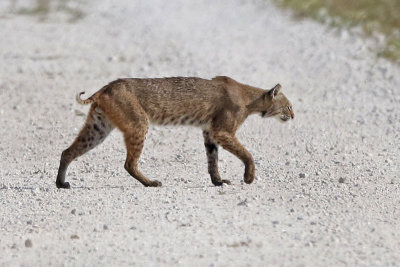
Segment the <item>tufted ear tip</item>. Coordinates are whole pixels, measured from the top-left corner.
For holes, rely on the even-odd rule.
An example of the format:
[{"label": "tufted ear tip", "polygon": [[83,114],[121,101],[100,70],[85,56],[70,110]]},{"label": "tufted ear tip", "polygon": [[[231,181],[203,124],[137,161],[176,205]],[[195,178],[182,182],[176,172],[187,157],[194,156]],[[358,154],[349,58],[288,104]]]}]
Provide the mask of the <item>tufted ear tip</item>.
[{"label": "tufted ear tip", "polygon": [[273,87],[273,88],[268,91],[268,95],[270,95],[273,99],[276,95],[277,96],[281,89],[281,85],[279,83],[277,84]]}]

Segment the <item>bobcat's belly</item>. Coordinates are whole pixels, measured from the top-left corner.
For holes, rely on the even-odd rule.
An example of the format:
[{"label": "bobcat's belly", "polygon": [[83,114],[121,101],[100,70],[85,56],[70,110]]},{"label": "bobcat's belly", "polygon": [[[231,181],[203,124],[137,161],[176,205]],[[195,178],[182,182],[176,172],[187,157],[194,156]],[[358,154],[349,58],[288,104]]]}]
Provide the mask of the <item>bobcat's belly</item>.
[{"label": "bobcat's belly", "polygon": [[158,125],[183,125],[194,126],[199,127],[204,129],[208,129],[210,125],[210,120],[206,118],[197,117],[189,115],[167,116],[169,117],[160,115],[159,116],[155,115],[150,118],[150,122],[153,124]]}]

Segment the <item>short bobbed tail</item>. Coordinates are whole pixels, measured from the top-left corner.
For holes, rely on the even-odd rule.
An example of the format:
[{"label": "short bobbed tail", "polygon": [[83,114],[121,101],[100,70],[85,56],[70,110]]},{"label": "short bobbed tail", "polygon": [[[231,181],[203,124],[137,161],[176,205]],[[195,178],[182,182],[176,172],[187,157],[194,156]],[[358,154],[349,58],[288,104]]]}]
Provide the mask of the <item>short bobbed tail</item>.
[{"label": "short bobbed tail", "polygon": [[79,104],[84,105],[90,104],[94,102],[95,101],[91,98],[93,97],[89,97],[89,98],[85,100],[81,99],[81,95],[84,94],[85,94],[85,92],[81,92],[76,95],[76,100]]}]

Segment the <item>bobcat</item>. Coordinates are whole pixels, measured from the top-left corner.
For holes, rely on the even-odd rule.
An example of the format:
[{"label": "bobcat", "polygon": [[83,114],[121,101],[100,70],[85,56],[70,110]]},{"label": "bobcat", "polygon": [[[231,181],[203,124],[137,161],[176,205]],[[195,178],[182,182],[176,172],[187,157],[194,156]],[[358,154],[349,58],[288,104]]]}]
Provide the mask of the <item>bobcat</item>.
[{"label": "bobcat", "polygon": [[161,182],[154,180],[150,180],[138,170],[138,162],[148,129],[149,123],[164,125],[191,125],[200,127],[203,131],[204,141],[208,162],[208,171],[215,186],[230,184],[229,180],[221,179],[218,169],[218,144],[236,156],[245,164],[244,181],[248,184],[253,182],[255,174],[255,167],[252,155],[241,144],[234,135],[239,127],[250,114],[260,113],[262,117],[275,117],[284,122],[294,118],[292,105],[282,92],[279,84],[269,90],[264,90],[240,83],[226,76],[218,76],[210,80],[193,77],[182,77],[143,79],[131,78],[114,80],[86,100],[79,98],[84,92],[77,95],[77,102],[84,105],[92,103],[86,122],[76,139],[69,148],[62,152],[56,183],[57,188],[70,188],[70,184],[65,181],[66,170],[70,163],[75,159],[101,143],[115,127],[122,131],[127,151],[127,155],[124,167],[128,173],[144,185],[154,187],[161,186]]}]

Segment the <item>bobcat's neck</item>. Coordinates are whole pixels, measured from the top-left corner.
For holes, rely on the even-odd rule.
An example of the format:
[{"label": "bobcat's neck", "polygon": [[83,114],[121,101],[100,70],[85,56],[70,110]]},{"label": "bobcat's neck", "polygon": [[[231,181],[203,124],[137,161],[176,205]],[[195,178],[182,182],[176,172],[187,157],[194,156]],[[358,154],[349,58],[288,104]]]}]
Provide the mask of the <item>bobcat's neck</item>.
[{"label": "bobcat's neck", "polygon": [[242,85],[242,90],[243,90],[246,101],[246,106],[248,114],[249,115],[266,111],[269,107],[271,103],[270,101],[265,99],[265,97],[266,91],[262,89],[246,85]]}]

